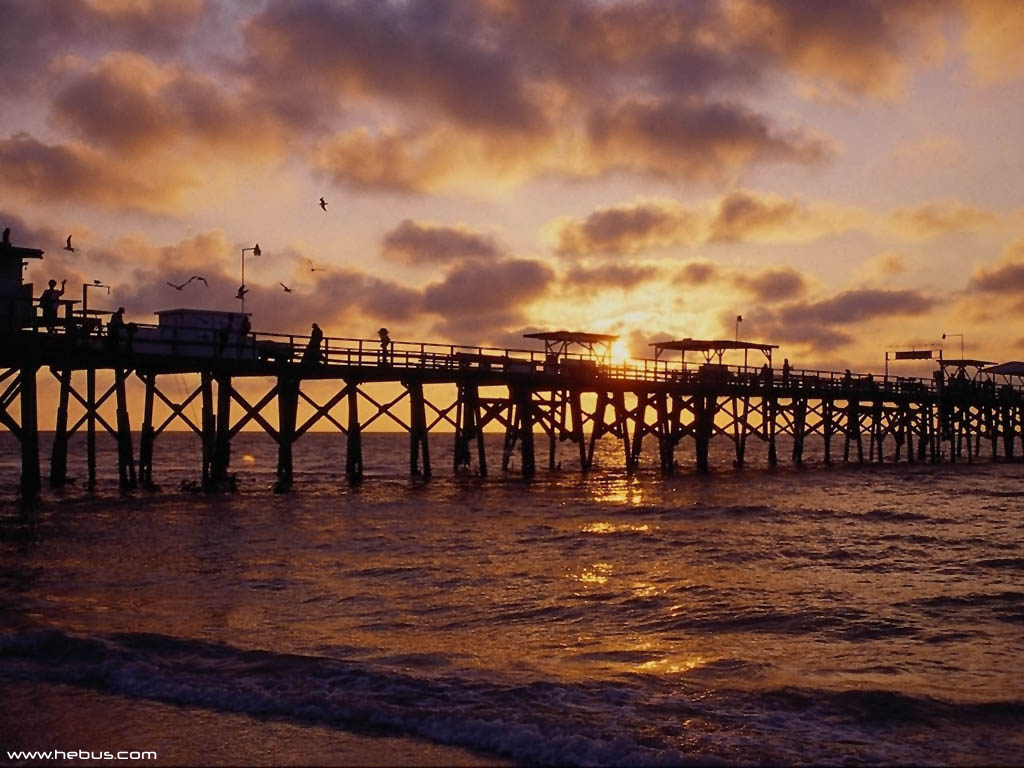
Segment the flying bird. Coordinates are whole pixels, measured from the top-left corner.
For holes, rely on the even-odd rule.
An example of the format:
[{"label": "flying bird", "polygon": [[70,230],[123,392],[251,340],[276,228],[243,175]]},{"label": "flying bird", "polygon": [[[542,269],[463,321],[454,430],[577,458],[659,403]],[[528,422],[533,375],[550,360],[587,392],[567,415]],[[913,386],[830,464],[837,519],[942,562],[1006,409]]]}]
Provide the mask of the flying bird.
[{"label": "flying bird", "polygon": [[292,289],[286,285],[282,283],[279,283],[283,289],[285,293],[291,293]]},{"label": "flying bird", "polygon": [[174,288],[179,291],[183,290],[182,289],[193,281],[197,280],[202,281],[208,288],[208,282],[203,276],[194,275],[182,284],[174,284],[170,282],[167,282],[167,285]]},{"label": "flying bird", "polygon": [[326,271],[325,267],[316,265],[313,261],[306,257],[302,257],[301,260],[303,264],[307,266],[310,272],[322,271]]},{"label": "flying bird", "polygon": [[244,284],[239,286],[235,299],[244,300],[245,294],[249,292],[246,288]]},{"label": "flying bird", "polygon": [[320,197],[319,204],[322,209],[322,210],[326,211],[327,205],[326,200],[322,197]]},{"label": "flying bird", "polygon": [[63,249],[71,252],[75,252],[75,248],[73,248],[71,244],[72,234],[67,237],[66,245]]}]

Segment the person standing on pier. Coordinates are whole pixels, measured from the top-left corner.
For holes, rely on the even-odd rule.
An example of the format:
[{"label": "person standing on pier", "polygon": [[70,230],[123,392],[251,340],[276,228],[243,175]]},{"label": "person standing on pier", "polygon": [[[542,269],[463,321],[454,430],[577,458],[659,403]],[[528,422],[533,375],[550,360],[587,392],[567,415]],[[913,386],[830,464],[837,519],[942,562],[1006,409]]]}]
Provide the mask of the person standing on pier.
[{"label": "person standing on pier", "polygon": [[323,353],[321,348],[324,336],[323,332],[316,322],[311,325],[311,332],[306,349],[302,358],[303,365],[315,365],[323,362]]},{"label": "person standing on pier", "polygon": [[121,337],[125,327],[123,316],[125,311],[125,307],[120,307],[112,314],[107,326],[107,330],[109,342],[111,350],[116,352],[119,346]]},{"label": "person standing on pier", "polygon": [[381,327],[378,332],[380,340],[380,346],[379,361],[380,365],[385,366],[390,364],[390,355],[392,343],[387,328]]},{"label": "person standing on pier", "polygon": [[788,358],[785,358],[784,360],[782,372],[782,380],[783,386],[788,386],[789,384],[791,368]]},{"label": "person standing on pier", "polygon": [[55,333],[57,321],[57,316],[61,295],[63,297],[66,280],[62,280],[60,289],[56,289],[56,280],[52,279],[48,282],[48,289],[44,290],[39,299],[39,303],[42,309],[43,322],[49,333]]}]

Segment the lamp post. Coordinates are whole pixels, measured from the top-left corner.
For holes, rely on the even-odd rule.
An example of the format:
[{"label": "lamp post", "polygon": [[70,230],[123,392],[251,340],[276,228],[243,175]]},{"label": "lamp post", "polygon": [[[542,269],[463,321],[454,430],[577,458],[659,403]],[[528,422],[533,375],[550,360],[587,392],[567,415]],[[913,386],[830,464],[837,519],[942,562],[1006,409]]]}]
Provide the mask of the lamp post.
[{"label": "lamp post", "polygon": [[960,333],[942,333],[942,339],[945,340],[949,336],[953,337],[957,335],[960,339],[961,355],[961,360],[965,359],[964,358],[964,334]]},{"label": "lamp post", "polygon": [[253,255],[258,257],[262,254],[258,243],[256,243],[253,248],[241,248],[241,260],[240,264],[241,268],[241,283],[238,297],[242,303],[242,313],[244,316],[245,310],[245,299],[244,297],[246,292],[245,287],[244,256],[246,251],[252,251]]},{"label": "lamp post", "polygon": [[735,342],[736,340],[738,343],[739,325],[743,319],[741,315],[737,315],[735,325]]}]

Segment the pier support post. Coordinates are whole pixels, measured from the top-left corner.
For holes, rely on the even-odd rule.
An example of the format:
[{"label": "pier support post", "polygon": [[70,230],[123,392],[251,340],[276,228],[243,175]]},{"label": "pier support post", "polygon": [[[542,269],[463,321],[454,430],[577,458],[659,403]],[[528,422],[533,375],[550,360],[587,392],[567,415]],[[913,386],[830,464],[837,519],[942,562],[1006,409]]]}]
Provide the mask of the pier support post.
[{"label": "pier support post", "polygon": [[212,376],[207,372],[200,373],[201,407],[200,434],[202,446],[202,489],[209,491],[212,487],[212,465],[213,461],[215,424],[212,385]]},{"label": "pier support post", "polygon": [[274,488],[275,492],[281,493],[290,490],[293,482],[293,445],[296,438],[296,423],[300,384],[300,379],[290,376],[278,376],[279,437],[277,473],[277,481]]},{"label": "pier support post", "polygon": [[156,373],[145,373],[143,379],[145,388],[143,418],[140,437],[138,468],[139,483],[144,488],[152,491],[155,487],[152,476],[152,466],[155,435],[153,424],[153,416],[156,385]]},{"label": "pier support post", "polygon": [[579,454],[581,472],[590,469],[583,426],[582,392],[578,389],[573,389],[570,394],[570,414],[572,422],[572,429],[569,437],[577,446]]},{"label": "pier support post", "polygon": [[469,469],[471,465],[471,443],[475,440],[477,444],[479,475],[486,478],[487,468],[482,429],[480,425],[480,409],[478,388],[475,382],[463,381],[458,383],[454,456],[454,470],[457,472],[463,469]]},{"label": "pier support post", "polygon": [[695,423],[694,427],[696,462],[696,471],[700,474],[707,474],[709,470],[709,445],[713,433],[715,414],[717,407],[717,398],[716,394],[700,393],[695,397]]},{"label": "pier support post", "polygon": [[96,369],[90,366],[86,371],[86,426],[87,448],[87,490],[94,491],[96,483]]},{"label": "pier support post", "polygon": [[39,459],[36,379],[37,365],[27,364],[20,369],[20,381],[21,439],[22,467],[20,486],[22,500],[28,500],[36,498],[41,487],[41,476]]},{"label": "pier support post", "polygon": [[520,444],[522,469],[523,478],[531,478],[535,473],[535,451],[533,430],[534,414],[534,407],[531,388],[524,383],[517,383],[512,386],[512,397],[516,413],[514,424]]},{"label": "pier support post", "polygon": [[49,483],[52,488],[59,488],[65,485],[67,478],[67,461],[68,439],[67,431],[68,423],[68,408],[71,384],[71,368],[64,368],[60,374],[60,389],[51,457]]},{"label": "pier support post", "polygon": [[822,401],[823,421],[824,457],[824,461],[825,465],[830,467],[832,464],[831,450],[832,440],[835,430],[834,417],[834,402],[831,397],[825,396]]},{"label": "pier support post", "polygon": [[772,390],[772,379],[768,378],[764,384],[764,413],[766,433],[768,448],[767,458],[769,467],[775,467],[778,463],[776,442],[777,420],[776,414],[778,405],[776,397]]},{"label": "pier support post", "polygon": [[119,487],[124,490],[136,487],[137,481],[132,442],[131,428],[126,395],[126,380],[129,374],[127,370],[118,367],[114,369],[115,381],[118,460]]},{"label": "pier support post", "polygon": [[217,388],[217,406],[215,420],[215,433],[211,479],[214,486],[223,486],[228,480],[228,472],[230,465],[230,416],[232,385],[230,376],[226,375],[216,378]]},{"label": "pier support post", "polygon": [[346,475],[350,483],[360,483],[363,476],[363,462],[361,440],[361,427],[358,410],[358,386],[356,381],[347,381],[348,397],[348,415],[346,465]]},{"label": "pier support post", "polygon": [[[431,477],[431,471],[424,396],[422,382],[414,380],[405,382],[410,398],[410,472],[412,476],[421,476],[426,479]],[[422,470],[420,466],[420,460],[422,456]]]},{"label": "pier support post", "polygon": [[799,398],[793,401],[793,408],[794,412],[793,423],[793,436],[792,459],[794,464],[798,466],[802,466],[802,461],[806,429],[806,416],[808,404],[806,398]]}]

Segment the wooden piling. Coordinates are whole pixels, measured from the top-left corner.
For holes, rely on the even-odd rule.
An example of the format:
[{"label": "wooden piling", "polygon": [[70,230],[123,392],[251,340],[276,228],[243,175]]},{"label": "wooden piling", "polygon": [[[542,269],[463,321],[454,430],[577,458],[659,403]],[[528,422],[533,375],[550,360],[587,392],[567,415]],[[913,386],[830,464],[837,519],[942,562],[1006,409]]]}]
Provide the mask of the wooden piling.
[{"label": "wooden piling", "polygon": [[126,380],[130,372],[119,367],[115,371],[116,418],[118,459],[119,487],[124,490],[136,487],[137,482],[129,412],[127,403]]},{"label": "wooden piling", "polygon": [[35,498],[41,488],[41,478],[38,437],[38,411],[36,381],[37,365],[29,362],[20,369],[20,398],[21,422],[20,427],[21,437],[22,469],[20,482],[21,499],[28,500]]},{"label": "wooden piling", "polygon": [[347,380],[348,398],[348,415],[346,465],[346,475],[350,483],[360,483],[363,477],[363,462],[361,436],[361,427],[358,409],[358,382],[351,380]]},{"label": "wooden piling", "polygon": [[70,368],[64,368],[59,375],[60,388],[53,443],[52,447],[49,483],[52,488],[59,488],[65,485],[67,478],[68,424],[68,409],[70,394],[72,372]]},{"label": "wooden piling", "polygon": [[[418,380],[410,380],[404,383],[410,395],[410,472],[412,476],[421,476],[425,478],[431,477],[431,471],[424,397],[422,383]],[[419,466],[422,457],[422,468]]]},{"label": "wooden piling", "polygon": [[154,489],[152,469],[155,434],[153,423],[156,382],[156,373],[150,372],[142,375],[145,389],[143,415],[140,437],[138,469],[139,482],[142,487],[148,489]]}]

